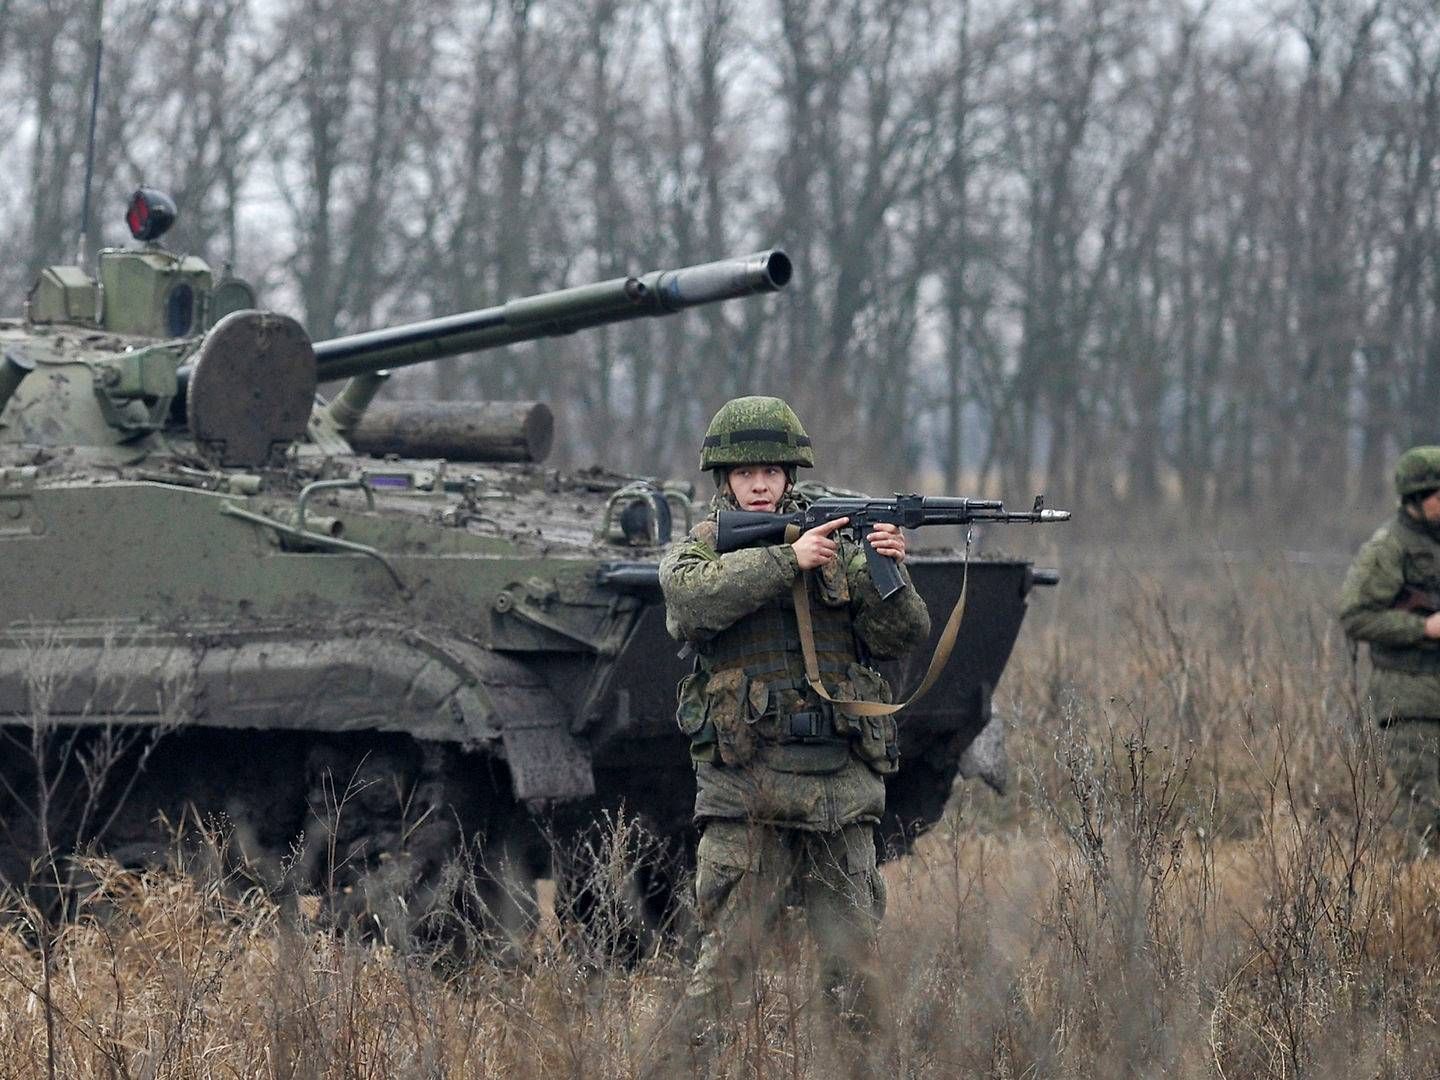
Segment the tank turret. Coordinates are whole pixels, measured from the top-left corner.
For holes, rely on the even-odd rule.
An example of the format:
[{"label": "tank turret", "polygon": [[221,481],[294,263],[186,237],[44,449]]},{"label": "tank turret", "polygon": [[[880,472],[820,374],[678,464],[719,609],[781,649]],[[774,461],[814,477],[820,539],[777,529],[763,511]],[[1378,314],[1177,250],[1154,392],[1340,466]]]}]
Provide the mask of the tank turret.
[{"label": "tank turret", "polygon": [[[142,187],[132,197],[126,221],[141,247],[100,252],[98,280],[76,267],[47,267],[28,296],[24,342],[15,340],[0,376],[0,415],[0,442],[87,448],[93,455],[125,458],[154,445],[151,436],[190,437],[198,454],[222,467],[262,467],[301,442],[325,454],[348,453],[352,435],[397,454],[425,454],[437,449],[464,460],[533,460],[549,443],[549,411],[531,402],[516,410],[482,402],[392,407],[367,438],[360,424],[386,370],[781,289],[791,277],[790,261],[780,250],[554,291],[479,310],[312,343],[300,324],[287,316],[255,309],[254,289],[230,275],[217,282],[204,260],[172,253],[159,240],[176,219],[175,205],[160,192]],[[349,379],[331,404],[316,399],[319,383]],[[44,368],[51,378],[20,381],[26,366]],[[417,431],[413,446],[404,434]]]},{"label": "tank turret", "polygon": [[255,291],[246,281],[226,274],[217,281],[209,265],[199,257],[174,254],[161,243],[161,238],[174,224],[178,215],[174,202],[162,192],[142,187],[134,193],[127,209],[126,223],[140,247],[104,249],[97,255],[98,273],[94,279],[81,266],[54,266],[43,269],[26,300],[25,321],[34,326],[72,326],[156,339],[193,337],[203,332],[234,311],[255,307]]}]

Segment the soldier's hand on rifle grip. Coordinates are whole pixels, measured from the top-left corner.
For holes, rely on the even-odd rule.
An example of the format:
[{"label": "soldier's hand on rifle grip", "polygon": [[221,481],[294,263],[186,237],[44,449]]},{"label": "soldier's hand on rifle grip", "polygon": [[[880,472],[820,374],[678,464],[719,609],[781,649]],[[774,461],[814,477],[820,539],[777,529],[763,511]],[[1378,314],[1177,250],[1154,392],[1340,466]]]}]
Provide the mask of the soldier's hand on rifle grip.
[{"label": "soldier's hand on rifle grip", "polygon": [[866,537],[876,552],[892,559],[897,563],[904,563],[906,556],[906,541],[902,530],[896,525],[889,523],[877,523]]},{"label": "soldier's hand on rifle grip", "polygon": [[1440,611],[1427,615],[1424,625],[1424,634],[1427,639],[1440,639]]},{"label": "soldier's hand on rifle grip", "polygon": [[838,550],[838,542],[830,534],[845,526],[849,521],[848,517],[825,522],[805,532],[792,544],[800,570],[815,569],[833,560]]}]

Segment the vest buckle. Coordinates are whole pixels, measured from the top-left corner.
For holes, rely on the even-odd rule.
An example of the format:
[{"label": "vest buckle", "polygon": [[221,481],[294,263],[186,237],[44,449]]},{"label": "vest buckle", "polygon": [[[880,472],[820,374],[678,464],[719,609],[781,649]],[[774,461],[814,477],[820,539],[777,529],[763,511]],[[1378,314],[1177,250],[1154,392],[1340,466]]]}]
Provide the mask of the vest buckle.
[{"label": "vest buckle", "polygon": [[785,727],[788,737],[801,741],[833,741],[837,736],[827,711],[801,711],[787,714]]}]

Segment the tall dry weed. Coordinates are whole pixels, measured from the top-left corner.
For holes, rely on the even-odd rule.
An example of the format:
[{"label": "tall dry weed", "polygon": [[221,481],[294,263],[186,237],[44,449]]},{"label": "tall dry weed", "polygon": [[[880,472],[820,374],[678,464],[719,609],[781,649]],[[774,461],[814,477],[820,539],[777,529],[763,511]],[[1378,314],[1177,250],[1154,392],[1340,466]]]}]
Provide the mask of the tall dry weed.
[{"label": "tall dry weed", "polygon": [[[1384,735],[1364,717],[1348,650],[1327,612],[1335,577],[1323,567],[1240,561],[1202,550],[1184,570],[1144,571],[1104,552],[1066,566],[1066,583],[1036,609],[996,700],[1019,776],[1008,799],[966,785],[912,854],[885,867],[891,900],[882,939],[887,1020],[865,1055],[828,1027],[816,1003],[811,959],[798,932],[778,935],[707,1067],[719,1076],[812,1078],[877,1072],[906,1077],[1429,1077],[1440,1057],[1440,859],[1416,858],[1388,821],[1397,796],[1385,767]],[[601,823],[583,846],[556,854],[562,880],[516,948],[440,960],[403,935],[365,942],[347,934],[313,901],[284,909],[221,856],[202,861],[207,873],[170,869],[135,874],[94,859],[79,864],[88,886],[75,917],[40,934],[35,910],[18,905],[0,932],[0,1077],[79,1077],[631,1077],[644,1075],[677,1008],[688,964],[683,926],[657,927],[644,914],[654,840],[624,815]],[[506,912],[534,912],[537,904],[521,882]],[[702,1076],[699,1056],[671,1069]]]}]

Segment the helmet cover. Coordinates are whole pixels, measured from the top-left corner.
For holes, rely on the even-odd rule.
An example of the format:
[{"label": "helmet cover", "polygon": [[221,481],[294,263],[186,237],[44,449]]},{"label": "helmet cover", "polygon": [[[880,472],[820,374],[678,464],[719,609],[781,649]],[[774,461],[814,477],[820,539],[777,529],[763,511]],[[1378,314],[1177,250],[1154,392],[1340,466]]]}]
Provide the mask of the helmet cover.
[{"label": "helmet cover", "polygon": [[1407,450],[1398,460],[1395,472],[1395,483],[1397,492],[1402,499],[1424,492],[1440,489],[1440,446],[1419,446]]},{"label": "helmet cover", "polygon": [[718,410],[707,429],[702,446],[700,465],[701,471],[750,464],[770,464],[813,467],[814,462],[811,442],[798,417],[788,404],[779,398],[766,396],[746,396],[729,400]]}]

